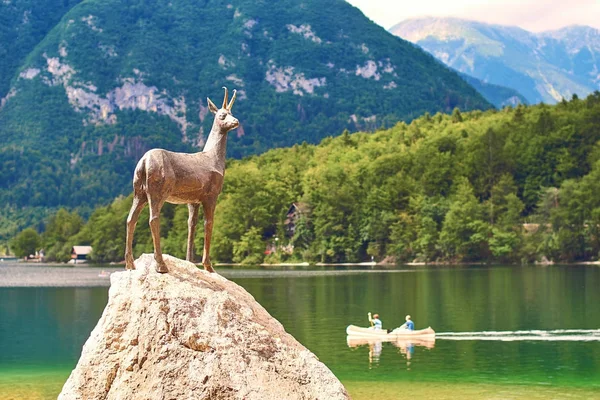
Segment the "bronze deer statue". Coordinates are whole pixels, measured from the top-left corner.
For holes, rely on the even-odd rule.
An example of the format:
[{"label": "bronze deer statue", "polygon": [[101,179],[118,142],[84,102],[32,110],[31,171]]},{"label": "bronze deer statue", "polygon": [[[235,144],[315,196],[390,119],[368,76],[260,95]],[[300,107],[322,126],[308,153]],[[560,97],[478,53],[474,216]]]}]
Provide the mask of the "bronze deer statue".
[{"label": "bronze deer statue", "polygon": [[239,121],[230,113],[236,97],[236,90],[228,104],[228,89],[224,87],[225,93],[222,108],[218,109],[211,100],[207,98],[209,110],[215,115],[213,125],[203,151],[191,154],[171,152],[161,149],[152,149],[145,153],[136,166],[133,179],[134,197],[127,221],[127,230],[125,260],[127,269],[135,269],[132,250],[133,236],[139,215],[146,203],[149,203],[150,215],[149,221],[154,247],[154,255],[157,271],[163,273],[168,271],[163,259],[160,243],[160,210],[165,202],[176,204],[188,204],[189,215],[188,224],[187,261],[194,262],[194,237],[200,204],[202,204],[204,213],[204,245],[202,263],[206,271],[214,272],[210,260],[210,249],[214,212],[218,196],[222,189],[224,177],[227,136],[229,131],[238,127]]}]

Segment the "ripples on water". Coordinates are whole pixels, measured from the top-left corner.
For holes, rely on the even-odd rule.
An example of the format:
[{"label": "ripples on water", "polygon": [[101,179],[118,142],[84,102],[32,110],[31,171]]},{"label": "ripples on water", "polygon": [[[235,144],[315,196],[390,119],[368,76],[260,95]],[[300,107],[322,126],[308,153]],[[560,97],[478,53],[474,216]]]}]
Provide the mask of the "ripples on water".
[{"label": "ripples on water", "polygon": [[600,341],[600,329],[562,329],[560,330],[550,330],[546,331],[542,330],[516,331],[493,331],[471,332],[446,332],[436,333],[436,339],[449,340],[472,340],[505,341]]}]

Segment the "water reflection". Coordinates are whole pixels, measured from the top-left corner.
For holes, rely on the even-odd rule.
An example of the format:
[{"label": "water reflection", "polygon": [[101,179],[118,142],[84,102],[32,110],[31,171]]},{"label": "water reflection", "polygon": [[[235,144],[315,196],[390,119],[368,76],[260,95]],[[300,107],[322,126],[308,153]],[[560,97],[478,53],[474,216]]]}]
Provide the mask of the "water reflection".
[{"label": "water reflection", "polygon": [[383,347],[383,342],[387,342],[399,349],[399,352],[406,358],[407,369],[410,369],[411,361],[413,357],[415,346],[429,349],[433,349],[435,346],[435,337],[428,338],[392,339],[378,339],[356,338],[347,335],[347,345],[351,348],[358,348],[362,346],[369,346],[369,367],[378,366]]}]

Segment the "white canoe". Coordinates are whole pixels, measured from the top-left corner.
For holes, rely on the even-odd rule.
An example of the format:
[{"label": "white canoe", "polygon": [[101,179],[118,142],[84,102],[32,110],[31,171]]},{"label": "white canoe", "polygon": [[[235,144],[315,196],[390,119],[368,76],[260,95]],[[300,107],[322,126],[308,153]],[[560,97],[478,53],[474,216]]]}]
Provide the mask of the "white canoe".
[{"label": "white canoe", "polygon": [[352,325],[349,325],[346,330],[347,335],[357,338],[375,338],[386,339],[409,338],[415,337],[416,338],[435,338],[435,331],[430,327],[419,330],[413,330],[413,331],[401,328],[397,328],[389,333],[384,329],[374,329],[373,327],[365,328]]}]

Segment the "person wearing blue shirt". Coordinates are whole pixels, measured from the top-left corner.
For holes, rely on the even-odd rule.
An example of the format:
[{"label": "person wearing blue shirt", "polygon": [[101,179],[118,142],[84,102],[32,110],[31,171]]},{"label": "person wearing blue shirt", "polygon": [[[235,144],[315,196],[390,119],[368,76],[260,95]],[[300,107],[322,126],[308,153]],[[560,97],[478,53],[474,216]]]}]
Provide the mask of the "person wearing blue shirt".
[{"label": "person wearing blue shirt", "polygon": [[414,324],[412,320],[410,315],[407,315],[405,318],[406,322],[404,325],[406,329],[413,331],[414,329]]},{"label": "person wearing blue shirt", "polygon": [[379,318],[379,315],[375,313],[371,319],[371,313],[368,313],[368,317],[369,321],[375,329],[382,329],[382,322]]}]

